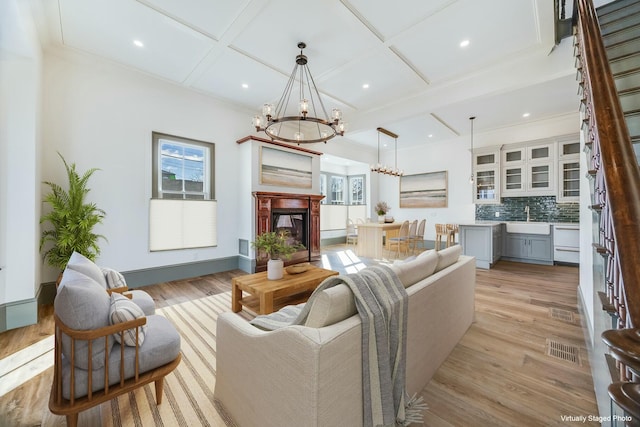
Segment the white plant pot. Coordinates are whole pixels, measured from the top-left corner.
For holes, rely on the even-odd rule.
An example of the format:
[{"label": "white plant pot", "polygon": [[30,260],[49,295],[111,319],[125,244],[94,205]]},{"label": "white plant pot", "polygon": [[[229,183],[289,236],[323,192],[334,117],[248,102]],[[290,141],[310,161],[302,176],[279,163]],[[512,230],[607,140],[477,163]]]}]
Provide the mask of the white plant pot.
[{"label": "white plant pot", "polygon": [[268,280],[280,280],[283,276],[283,268],[284,264],[283,260],[279,259],[270,259],[267,264],[267,276]]},{"label": "white plant pot", "polygon": [[378,222],[380,223],[384,223],[385,221],[385,215],[379,215],[378,218]]}]

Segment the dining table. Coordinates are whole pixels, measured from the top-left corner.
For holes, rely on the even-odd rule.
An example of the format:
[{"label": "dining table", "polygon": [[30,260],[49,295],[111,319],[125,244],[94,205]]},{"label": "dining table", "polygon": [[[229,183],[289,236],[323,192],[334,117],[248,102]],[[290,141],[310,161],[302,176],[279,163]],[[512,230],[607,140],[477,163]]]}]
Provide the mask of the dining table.
[{"label": "dining table", "polygon": [[357,255],[363,257],[378,259],[382,259],[384,255],[383,236],[385,233],[399,230],[402,224],[401,222],[383,223],[367,222],[358,224],[357,225]]}]

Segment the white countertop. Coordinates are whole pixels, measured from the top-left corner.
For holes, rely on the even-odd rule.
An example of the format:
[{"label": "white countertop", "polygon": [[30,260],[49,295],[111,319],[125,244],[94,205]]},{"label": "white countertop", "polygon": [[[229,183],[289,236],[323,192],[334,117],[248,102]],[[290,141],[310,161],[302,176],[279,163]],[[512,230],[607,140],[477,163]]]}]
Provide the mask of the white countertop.
[{"label": "white countertop", "polygon": [[[520,222],[524,223],[527,221],[502,221],[480,220],[474,221],[467,221],[458,224],[461,226],[492,226],[501,224],[505,224],[509,222]],[[531,223],[547,223],[551,225],[558,226],[572,226],[579,227],[579,223],[558,222],[558,223],[551,222],[537,221],[528,221]]]},{"label": "white countertop", "polygon": [[475,221],[471,221],[460,223],[459,222],[459,226],[493,226],[505,223],[504,221],[499,221],[481,220],[477,220]]}]

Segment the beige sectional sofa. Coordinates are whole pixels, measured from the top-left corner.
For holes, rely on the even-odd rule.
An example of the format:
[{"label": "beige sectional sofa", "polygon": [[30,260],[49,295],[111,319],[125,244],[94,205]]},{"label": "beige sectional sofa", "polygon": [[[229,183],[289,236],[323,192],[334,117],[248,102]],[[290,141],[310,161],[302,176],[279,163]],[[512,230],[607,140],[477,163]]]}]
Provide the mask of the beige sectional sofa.
[{"label": "beige sectional sofa", "polygon": [[[239,426],[362,426],[362,413],[361,321],[356,311],[351,292],[345,284],[327,289],[316,298],[305,326],[290,326],[270,332],[255,327],[234,313],[223,313],[217,321],[217,372],[215,398]],[[406,383],[407,391],[411,394],[422,390],[470,326],[474,318],[475,258],[460,255],[460,245],[436,252],[425,252],[415,259],[393,267],[406,288],[409,298]]]}]

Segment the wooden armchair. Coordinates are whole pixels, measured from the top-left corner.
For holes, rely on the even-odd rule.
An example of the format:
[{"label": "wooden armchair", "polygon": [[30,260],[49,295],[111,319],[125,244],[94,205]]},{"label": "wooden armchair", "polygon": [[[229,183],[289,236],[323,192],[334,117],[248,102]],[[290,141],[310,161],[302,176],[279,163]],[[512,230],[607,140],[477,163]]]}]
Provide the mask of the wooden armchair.
[{"label": "wooden armchair", "polygon": [[116,293],[110,295],[98,284],[86,276],[76,272],[65,272],[54,303],[55,336],[54,359],[54,375],[49,404],[49,408],[52,413],[66,416],[68,426],[77,427],[78,413],[155,381],[156,403],[161,404],[164,377],[178,366],[181,359],[179,334],[167,319],[159,315],[145,316],[141,309],[128,299]]}]

